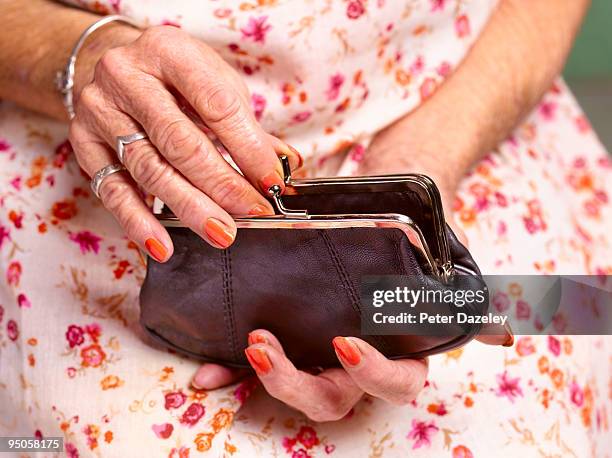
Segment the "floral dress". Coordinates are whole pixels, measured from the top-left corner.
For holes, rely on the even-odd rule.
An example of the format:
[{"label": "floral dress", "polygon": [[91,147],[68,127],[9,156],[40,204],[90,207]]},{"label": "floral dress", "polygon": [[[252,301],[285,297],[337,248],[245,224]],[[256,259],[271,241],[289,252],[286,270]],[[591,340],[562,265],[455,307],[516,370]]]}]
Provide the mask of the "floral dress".
[{"label": "floral dress", "polygon": [[[199,363],[150,345],[138,327],[138,293],[145,271],[145,259],[92,194],[67,141],[67,126],[0,101],[0,436],[64,437],[67,456],[131,457],[256,456],[328,457],[445,456],[460,458],[479,456],[612,456],[612,337],[520,336],[512,348],[488,347],[476,342],[430,359],[430,373],[425,387],[411,406],[393,407],[366,395],[343,420],[318,425],[265,394],[254,378],[215,391],[194,391],[188,384]],[[354,174],[373,134],[410,111],[431,95],[463,58],[496,7],[494,0],[244,0],[96,0],[73,0],[73,4],[102,14],[119,13],[131,16],[143,25],[168,24],[179,26],[210,44],[241,73],[250,88],[254,112],[265,129],[283,138],[306,155],[306,175]],[[465,177],[456,204],[458,224],[465,230],[474,256],[485,273],[545,273],[612,274],[612,250],[609,234],[612,227],[612,168],[606,152],[566,86],[559,79],[525,121]],[[502,297],[530,312],[520,287],[510,284]]]}]

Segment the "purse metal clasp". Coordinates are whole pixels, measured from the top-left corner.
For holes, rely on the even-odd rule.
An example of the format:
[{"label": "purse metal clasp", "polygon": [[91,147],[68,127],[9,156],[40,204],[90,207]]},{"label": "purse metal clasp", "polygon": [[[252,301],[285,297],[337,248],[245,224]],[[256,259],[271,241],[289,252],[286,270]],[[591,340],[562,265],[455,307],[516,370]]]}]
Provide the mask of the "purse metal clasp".
[{"label": "purse metal clasp", "polygon": [[[301,219],[310,219],[307,210],[293,210],[285,207],[281,199],[281,187],[278,185],[273,185],[268,190],[268,192],[275,204],[280,214],[286,217]],[[284,182],[288,185],[291,181],[291,168],[287,156],[284,155],[280,157],[284,175]]]}]

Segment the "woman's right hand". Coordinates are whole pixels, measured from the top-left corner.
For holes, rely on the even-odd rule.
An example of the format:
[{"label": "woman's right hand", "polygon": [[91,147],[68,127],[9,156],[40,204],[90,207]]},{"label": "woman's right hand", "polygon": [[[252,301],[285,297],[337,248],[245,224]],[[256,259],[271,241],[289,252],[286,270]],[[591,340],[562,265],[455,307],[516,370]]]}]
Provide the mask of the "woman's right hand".
[{"label": "woman's right hand", "polygon": [[[124,161],[127,171],[107,176],[100,188],[100,196],[104,205],[116,218],[128,236],[159,261],[165,261],[172,255],[173,247],[168,233],[152,214],[142,198],[137,185],[163,201],[183,223],[215,247],[226,248],[235,239],[236,227],[231,215],[261,215],[274,213],[269,203],[262,195],[274,184],[284,187],[278,155],[287,154],[293,169],[302,162],[298,153],[278,139],[264,132],[252,113],[247,88],[237,73],[210,47],[175,27],[157,26],[136,34],[128,44],[108,49],[96,63],[92,81],[76,92],[76,115],[70,126],[70,140],[80,165],[91,176],[107,165],[119,162],[114,148],[117,137],[145,130],[149,138],[126,145]],[[237,172],[222,156],[199,124],[204,124],[223,144],[245,176]]]}]

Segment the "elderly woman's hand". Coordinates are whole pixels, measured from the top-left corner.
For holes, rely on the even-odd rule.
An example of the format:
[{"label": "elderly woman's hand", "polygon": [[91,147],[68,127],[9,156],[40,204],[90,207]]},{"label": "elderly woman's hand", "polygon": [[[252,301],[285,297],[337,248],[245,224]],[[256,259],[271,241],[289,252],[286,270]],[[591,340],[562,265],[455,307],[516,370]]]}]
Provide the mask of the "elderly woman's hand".
[{"label": "elderly woman's hand", "polygon": [[[337,337],[331,342],[342,367],[327,369],[317,375],[298,370],[286,356],[280,343],[268,330],[259,329],[250,333],[248,339],[249,345],[245,351],[248,359],[264,387],[270,395],[299,410],[314,421],[331,421],[340,419],[346,415],[365,393],[396,405],[406,404],[413,401],[424,385],[427,376],[428,364],[426,359],[408,359],[393,361],[389,360],[365,341],[354,337]],[[195,388],[205,388],[210,389],[227,384],[243,375],[244,371],[235,371],[213,364],[205,364],[196,374],[192,383]]]},{"label": "elderly woman's hand", "polygon": [[[234,241],[236,226],[230,214],[249,215],[273,214],[272,208],[262,194],[275,184],[284,187],[278,154],[286,154],[295,169],[300,163],[299,153],[263,131],[251,111],[248,91],[238,74],[210,47],[175,27],[160,26],[138,33],[126,44],[107,50],[96,63],[92,81],[76,91],[76,116],[70,126],[70,140],[79,163],[89,175],[118,160],[113,150],[117,137],[145,130],[149,138],[126,146],[124,163],[129,173],[115,173],[103,181],[100,191],[102,201],[118,220],[128,236],[159,261],[166,261],[173,252],[171,239],[143,201],[137,185],[166,203],[183,223],[215,247],[226,248]],[[211,136],[218,137],[245,176],[239,173],[225,161],[212,141]]]}]

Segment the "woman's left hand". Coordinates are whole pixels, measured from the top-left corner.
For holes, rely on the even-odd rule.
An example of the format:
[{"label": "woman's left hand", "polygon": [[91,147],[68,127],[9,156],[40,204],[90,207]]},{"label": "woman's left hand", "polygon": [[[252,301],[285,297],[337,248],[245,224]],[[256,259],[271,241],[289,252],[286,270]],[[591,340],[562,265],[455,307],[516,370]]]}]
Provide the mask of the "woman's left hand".
[{"label": "woman's left hand", "polygon": [[[249,345],[245,351],[247,358],[267,392],[272,396],[303,413],[311,420],[321,422],[342,419],[361,398],[366,393],[395,405],[403,405],[413,401],[424,385],[428,369],[427,359],[408,359],[393,361],[389,360],[365,341],[355,337],[335,337],[331,343],[342,367],[327,369],[316,375],[297,369],[286,356],[280,343],[273,334],[266,330],[259,329],[250,333],[248,339]],[[212,389],[230,383],[246,373],[243,371],[237,371],[213,364],[206,364],[199,369],[191,384],[196,388]]]}]

